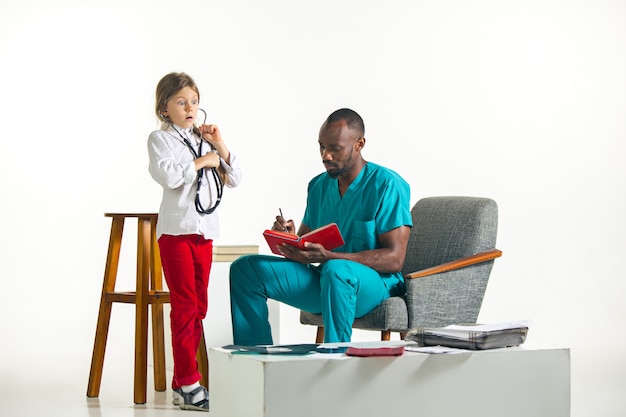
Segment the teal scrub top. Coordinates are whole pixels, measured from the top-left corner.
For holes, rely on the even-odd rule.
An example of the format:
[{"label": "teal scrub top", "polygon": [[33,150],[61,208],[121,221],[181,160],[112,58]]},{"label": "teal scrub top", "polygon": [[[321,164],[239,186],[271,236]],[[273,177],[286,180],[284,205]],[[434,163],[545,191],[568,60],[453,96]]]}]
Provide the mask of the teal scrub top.
[{"label": "teal scrub top", "polygon": [[410,188],[407,182],[396,172],[369,161],[348,188],[342,198],[339,193],[338,180],[331,177],[325,172],[312,179],[309,183],[306,209],[302,222],[313,230],[330,223],[336,222],[346,244],[334,250],[340,252],[356,252],[380,248],[377,236],[402,226],[412,227],[412,220],[410,210]]}]

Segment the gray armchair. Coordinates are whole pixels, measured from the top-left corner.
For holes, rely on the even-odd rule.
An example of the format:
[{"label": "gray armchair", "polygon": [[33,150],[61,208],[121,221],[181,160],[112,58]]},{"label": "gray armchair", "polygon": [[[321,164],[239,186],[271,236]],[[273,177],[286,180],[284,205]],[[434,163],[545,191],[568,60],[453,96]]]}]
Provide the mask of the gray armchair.
[{"label": "gray armchair", "polygon": [[[409,329],[416,327],[440,327],[456,323],[476,323],[494,260],[503,253],[495,248],[498,218],[497,204],[492,199],[472,197],[430,197],[419,200],[411,210],[413,222],[403,271],[407,290],[403,296],[391,297],[365,316],[355,319],[352,328],[381,331],[381,340],[389,340],[391,331],[399,332],[402,339]],[[323,324],[321,315],[300,311],[300,323],[318,326],[317,343],[323,343]]]}]

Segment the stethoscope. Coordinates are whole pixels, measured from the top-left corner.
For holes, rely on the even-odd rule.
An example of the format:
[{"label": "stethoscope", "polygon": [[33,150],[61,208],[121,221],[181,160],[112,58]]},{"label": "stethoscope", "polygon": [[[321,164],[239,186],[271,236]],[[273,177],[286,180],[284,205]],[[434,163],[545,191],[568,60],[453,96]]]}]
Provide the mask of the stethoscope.
[{"label": "stethoscope", "polygon": [[[195,204],[196,211],[201,214],[210,214],[214,212],[220,203],[223,195],[223,183],[215,167],[210,168],[210,169],[216,188],[217,197],[214,205],[206,209],[203,206],[200,200],[200,191],[202,183],[202,179],[204,178],[204,171],[208,168],[203,168],[197,171],[197,182]],[[168,117],[161,115],[163,119],[170,127],[176,131],[196,159],[202,156],[202,147],[204,141],[200,134],[200,143],[197,152],[193,147],[188,138],[183,135],[180,131],[178,131],[170,121]],[[202,124],[206,123],[207,114],[202,108],[197,109],[204,114],[204,119]]]}]

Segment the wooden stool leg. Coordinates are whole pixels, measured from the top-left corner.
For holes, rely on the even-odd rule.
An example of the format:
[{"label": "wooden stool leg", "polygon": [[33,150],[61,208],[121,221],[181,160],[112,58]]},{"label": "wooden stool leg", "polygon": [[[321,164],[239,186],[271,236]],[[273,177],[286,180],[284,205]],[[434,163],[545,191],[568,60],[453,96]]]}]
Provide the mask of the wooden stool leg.
[{"label": "wooden stool leg", "polygon": [[[154,385],[156,391],[166,391],[166,377],[165,360],[163,304],[159,302],[153,304],[151,309],[152,317],[153,358],[154,364]],[[150,252],[151,256],[150,265],[151,289],[154,291],[162,291],[162,269],[158,244],[156,240],[156,218],[153,218],[151,222]]]},{"label": "wooden stool leg", "polygon": [[209,365],[207,353],[206,343],[205,341],[204,330],[203,330],[198,351],[196,357],[198,364],[198,369],[202,376],[200,384],[209,389]]},{"label": "wooden stool leg", "polygon": [[107,299],[107,293],[114,291],[117,274],[124,223],[124,218],[114,218],[112,223],[104,277],[96,331],[87,391],[87,397],[98,397],[100,389],[106,345],[112,306],[112,302]]},{"label": "wooden stool leg", "polygon": [[145,218],[138,218],[137,247],[137,276],[136,299],[135,346],[134,398],[135,404],[144,404],[146,400],[147,370],[148,328],[148,308],[149,300],[148,295],[150,264],[150,244],[151,240],[150,227],[150,220]]},{"label": "wooden stool leg", "polygon": [[154,386],[156,391],[166,391],[165,355],[163,305],[160,303],[155,303],[151,305],[152,323],[152,337],[154,369]]}]

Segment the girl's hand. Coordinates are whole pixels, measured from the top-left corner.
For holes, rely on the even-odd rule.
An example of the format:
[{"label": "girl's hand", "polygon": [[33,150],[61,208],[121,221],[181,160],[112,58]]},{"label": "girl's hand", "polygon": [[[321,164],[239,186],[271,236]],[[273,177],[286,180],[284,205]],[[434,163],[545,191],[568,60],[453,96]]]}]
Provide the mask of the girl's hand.
[{"label": "girl's hand", "polygon": [[203,124],[199,128],[202,138],[214,146],[223,141],[222,140],[221,134],[217,125],[210,124],[212,125]]},{"label": "girl's hand", "polygon": [[208,125],[204,124],[199,127],[199,129],[202,139],[210,143],[213,147],[226,162],[228,165],[230,162],[230,152],[222,138],[220,131],[217,125]]},{"label": "girl's hand", "polygon": [[196,159],[195,162],[196,171],[205,168],[217,168],[220,164],[220,158],[218,154],[213,152],[209,152],[209,153]]}]

